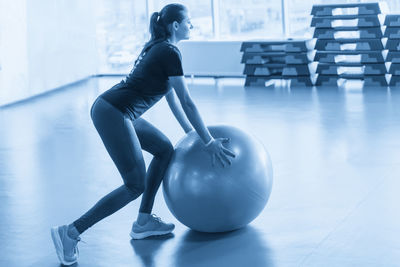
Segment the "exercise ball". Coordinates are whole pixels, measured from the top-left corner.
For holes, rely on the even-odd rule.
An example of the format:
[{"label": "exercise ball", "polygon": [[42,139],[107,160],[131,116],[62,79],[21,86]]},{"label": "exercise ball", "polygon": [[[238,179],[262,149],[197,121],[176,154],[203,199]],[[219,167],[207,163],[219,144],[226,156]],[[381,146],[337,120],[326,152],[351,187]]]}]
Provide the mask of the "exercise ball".
[{"label": "exercise ball", "polygon": [[207,151],[203,142],[195,131],[190,132],[177,143],[175,150],[163,181],[163,192],[166,203],[171,212],[181,223],[194,230],[202,232],[224,232],[238,229],[246,225],[256,218],[264,208],[270,195],[272,184],[272,166],[269,156],[262,143],[257,140],[249,134],[237,128],[229,126],[209,126],[209,131],[214,138],[230,138],[229,142],[223,144],[226,148],[234,152],[237,156],[232,159],[232,164],[225,167],[216,159],[216,164],[212,167],[212,157]]}]

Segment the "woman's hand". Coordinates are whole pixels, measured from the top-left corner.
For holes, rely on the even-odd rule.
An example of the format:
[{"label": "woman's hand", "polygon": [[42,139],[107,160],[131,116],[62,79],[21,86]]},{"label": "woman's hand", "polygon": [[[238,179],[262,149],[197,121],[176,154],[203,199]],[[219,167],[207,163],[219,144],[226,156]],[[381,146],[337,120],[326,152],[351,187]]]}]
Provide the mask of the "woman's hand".
[{"label": "woman's hand", "polygon": [[218,159],[224,168],[227,165],[231,165],[231,160],[229,157],[235,158],[235,154],[231,151],[227,149],[223,146],[223,143],[227,143],[230,141],[229,138],[218,138],[213,140],[212,140],[210,144],[206,145],[206,147],[207,151],[211,154],[212,158],[212,165],[215,166],[216,160],[217,159]]}]

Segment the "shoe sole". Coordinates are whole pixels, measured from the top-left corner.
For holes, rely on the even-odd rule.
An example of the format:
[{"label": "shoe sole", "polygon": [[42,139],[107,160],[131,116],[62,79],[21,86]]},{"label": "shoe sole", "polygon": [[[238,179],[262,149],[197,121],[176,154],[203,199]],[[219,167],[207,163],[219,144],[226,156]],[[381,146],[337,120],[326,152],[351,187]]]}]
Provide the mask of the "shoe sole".
[{"label": "shoe sole", "polygon": [[65,261],[64,258],[63,247],[61,239],[58,231],[58,227],[54,227],[52,228],[51,229],[51,234],[54,246],[55,246],[56,252],[57,255],[60,261],[63,265],[71,265],[77,262],[78,261],[69,262]]},{"label": "shoe sole", "polygon": [[172,229],[173,230],[161,231],[154,231],[139,233],[135,233],[131,231],[130,234],[131,238],[134,239],[143,239],[152,236],[156,236],[165,235],[170,233],[174,230]]}]

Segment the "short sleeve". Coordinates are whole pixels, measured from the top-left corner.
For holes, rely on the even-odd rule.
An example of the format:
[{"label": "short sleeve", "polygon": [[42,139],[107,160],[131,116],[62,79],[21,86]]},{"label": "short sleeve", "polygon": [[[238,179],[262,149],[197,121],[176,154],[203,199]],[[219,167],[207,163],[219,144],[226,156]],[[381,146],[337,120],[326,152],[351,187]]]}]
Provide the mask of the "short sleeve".
[{"label": "short sleeve", "polygon": [[165,56],[163,61],[165,68],[165,72],[168,77],[171,76],[181,76],[183,75],[182,60],[181,55],[178,49],[169,46],[165,54]]}]

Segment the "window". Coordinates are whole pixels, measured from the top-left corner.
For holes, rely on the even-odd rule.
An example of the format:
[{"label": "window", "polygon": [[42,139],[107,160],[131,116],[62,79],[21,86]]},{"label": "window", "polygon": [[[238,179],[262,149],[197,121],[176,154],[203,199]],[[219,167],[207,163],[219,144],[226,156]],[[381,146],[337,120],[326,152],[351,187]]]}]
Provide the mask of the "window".
[{"label": "window", "polygon": [[120,0],[116,1],[108,0],[101,0],[96,6],[96,28],[99,58],[99,73],[129,73],[134,61],[141,50],[145,42],[148,38],[148,25],[146,11],[146,3],[141,0]]},{"label": "window", "polygon": [[397,13],[397,15],[400,11],[400,1],[396,0],[387,0],[384,2],[387,2],[389,8],[389,12],[387,13],[392,14]]},{"label": "window", "polygon": [[219,22],[220,38],[225,39],[237,39],[237,40],[273,38],[282,37],[283,33],[282,26],[282,14],[281,1],[273,0],[219,0]]},{"label": "window", "polygon": [[[313,30],[310,26],[312,17],[310,14],[313,4],[325,4],[375,2],[372,0],[311,0],[307,1],[299,0],[176,0],[99,0],[95,6],[99,57],[99,73],[128,73],[132,67],[134,61],[145,43],[149,38],[149,19],[152,12],[159,11],[167,4],[173,2],[181,3],[188,7],[194,28],[192,31],[191,40],[236,40],[243,41],[251,39],[278,39],[286,37],[294,37],[311,38]],[[386,0],[390,13],[400,12],[400,0]],[[283,4],[286,17],[282,16]],[[286,22],[285,32],[283,29]]]}]

